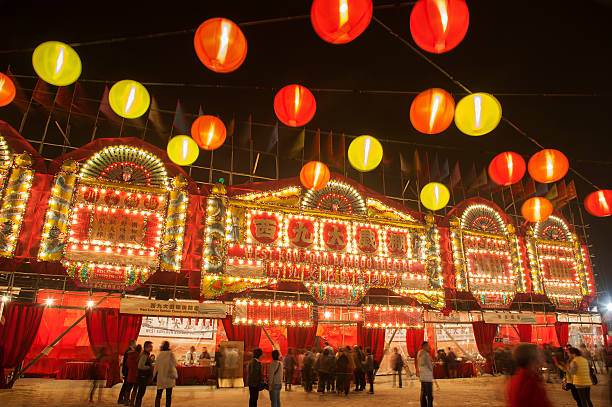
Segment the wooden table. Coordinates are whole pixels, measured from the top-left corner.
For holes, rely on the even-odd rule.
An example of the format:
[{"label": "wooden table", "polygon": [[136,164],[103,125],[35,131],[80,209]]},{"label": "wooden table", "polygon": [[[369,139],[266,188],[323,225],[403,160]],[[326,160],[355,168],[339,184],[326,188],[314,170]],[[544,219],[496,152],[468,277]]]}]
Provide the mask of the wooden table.
[{"label": "wooden table", "polygon": [[201,384],[205,384],[208,379],[212,376],[212,367],[208,366],[207,367],[201,366],[177,366],[177,370],[178,376],[176,383],[178,385],[186,385]]}]

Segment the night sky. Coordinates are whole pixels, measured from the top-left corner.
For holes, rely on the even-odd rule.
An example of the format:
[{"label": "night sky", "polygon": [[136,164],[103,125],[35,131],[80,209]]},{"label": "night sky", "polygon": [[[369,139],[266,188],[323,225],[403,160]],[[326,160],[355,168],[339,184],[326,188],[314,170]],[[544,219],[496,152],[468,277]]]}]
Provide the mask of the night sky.
[{"label": "night sky", "polygon": [[[214,89],[188,86],[146,86],[162,108],[173,112],[179,97],[186,113],[195,114],[201,104],[206,113],[243,121],[251,114],[254,122],[276,123],[272,103],[276,89],[293,82],[315,89],[344,89],[348,92],[316,91],[317,113],[307,128],[354,135],[370,134],[379,138],[417,143],[420,153],[439,154],[440,161],[449,160],[451,168],[458,159],[464,174],[474,161],[480,171],[498,152],[511,150],[528,157],[540,149],[503,122],[491,133],[481,137],[468,137],[452,126],[440,135],[418,134],[409,122],[409,110],[414,94],[365,94],[362,90],[386,90],[418,92],[431,87],[445,88],[459,101],[463,91],[373,21],[362,35],[347,45],[330,45],[319,38],[313,30],[309,18],[241,27],[249,45],[246,61],[235,73],[218,74],[206,69],[195,56],[192,33],[76,48],[83,62],[82,80],[102,80],[98,83],[82,81],[88,98],[100,99],[104,86],[125,78],[143,82],[230,85],[235,87]],[[472,90],[488,92],[499,97],[505,116],[546,147],[559,149],[568,155],[570,165],[601,188],[612,188],[612,135],[608,126],[612,109],[612,46],[609,23],[612,19],[612,0],[553,1],[507,1],[469,0],[470,27],[461,45],[444,55],[427,55]],[[310,11],[310,1],[286,1],[112,2],[48,2],[23,0],[2,5],[1,50],[26,50],[50,39],[69,43],[192,29],[210,17],[225,17],[239,23],[281,17],[307,15]],[[609,241],[612,219],[594,218],[585,212],[601,291],[612,288],[612,253]],[[398,34],[412,42],[409,27],[410,6],[401,5],[395,8],[375,10],[374,14]],[[412,157],[414,144],[386,146],[385,160],[389,163],[385,192],[400,196],[402,185],[397,175],[399,167],[397,150],[402,148],[406,157]],[[0,69],[20,75],[34,75],[30,51],[0,54]],[[72,146],[81,146],[91,140],[92,122],[76,117],[70,136]],[[47,113],[36,111],[29,118],[22,135],[28,139],[39,140]],[[13,107],[0,109],[0,118],[18,128],[22,114]],[[570,172],[565,181],[575,179],[580,200],[594,189]],[[254,128],[254,145],[267,145],[271,128]],[[281,165],[281,178],[297,176],[300,163]],[[379,171],[364,177],[364,184],[380,192]],[[296,132],[281,127],[281,145],[290,144]],[[97,136],[118,137],[118,128],[104,125]],[[33,78],[23,78],[19,81],[28,96],[37,81]],[[164,137],[147,132],[146,140],[164,148]],[[45,156],[54,158],[62,153],[61,148],[44,150]],[[61,135],[52,129],[47,139],[61,144]],[[195,180],[208,181],[208,173],[194,172]],[[262,172],[270,170],[270,162],[262,161]],[[205,164],[209,156],[202,153],[198,164]],[[135,135],[136,129],[126,128],[124,135]],[[543,96],[547,94],[577,94],[581,96]],[[375,0],[375,6],[395,3]],[[359,180],[359,175],[349,172],[350,177]]]}]

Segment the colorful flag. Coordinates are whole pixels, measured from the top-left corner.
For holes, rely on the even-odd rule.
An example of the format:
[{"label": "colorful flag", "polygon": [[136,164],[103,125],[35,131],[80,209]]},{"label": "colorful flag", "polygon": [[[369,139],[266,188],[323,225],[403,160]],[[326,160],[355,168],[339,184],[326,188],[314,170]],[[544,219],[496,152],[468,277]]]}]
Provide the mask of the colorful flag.
[{"label": "colorful flag", "polygon": [[62,86],[58,88],[56,95],[56,104],[62,107],[66,110],[71,110],[72,106],[72,102],[73,94],[72,90],[70,86]]},{"label": "colorful flag", "polygon": [[409,171],[408,166],[406,162],[402,153],[402,152],[399,153],[400,161],[400,170],[402,175],[407,175]]},{"label": "colorful flag", "polygon": [[474,182],[470,185],[469,189],[476,189],[481,188],[487,185],[488,184],[487,169],[483,168]]},{"label": "colorful flag", "polygon": [[438,181],[440,175],[439,160],[438,155],[436,152],[432,165],[430,166],[429,179],[431,181]]},{"label": "colorful flag", "polygon": [[53,103],[53,97],[51,92],[47,84],[42,79],[38,79],[36,84],[32,95],[32,99],[40,104],[44,108],[47,110],[51,110]]},{"label": "colorful flag", "polygon": [[567,184],[567,189],[566,187],[567,195],[567,200],[575,199],[577,198],[577,194],[575,186],[573,179],[571,182]]},{"label": "colorful flag", "polygon": [[77,111],[86,115],[95,115],[96,110],[87,97],[80,82],[76,82],[74,86],[72,101],[72,109]]},{"label": "colorful flag", "polygon": [[104,92],[98,111],[101,113],[113,124],[119,125],[121,122],[121,118],[114,112],[110,106],[109,101],[109,91],[108,86],[105,86]]},{"label": "colorful flag", "polygon": [[318,129],[313,137],[312,145],[311,147],[310,160],[313,160],[320,161],[321,152],[320,143],[320,129]]},{"label": "colorful flag", "polygon": [[549,189],[548,184],[544,183],[538,183],[537,182],[535,195],[538,196],[545,196]]},{"label": "colorful flag", "polygon": [[173,126],[177,131],[179,135],[185,135],[189,134],[188,132],[189,128],[187,120],[184,114],[179,100],[178,99],[173,120]]},{"label": "colorful flag", "polygon": [[439,179],[441,180],[445,180],[450,174],[449,162],[446,158],[440,170],[440,175]]},{"label": "colorful flag", "polygon": [[248,147],[252,139],[252,116],[250,113],[246,122],[241,123],[240,128],[239,141],[239,145],[243,147]]},{"label": "colorful flag", "polygon": [[168,140],[168,131],[162,119],[162,116],[157,102],[154,96],[152,96],[148,115],[147,120],[152,126],[156,133],[162,141],[167,142]]},{"label": "colorful flag", "polygon": [[21,111],[26,110],[28,103],[29,98],[26,98],[25,94],[19,83],[14,75],[9,68],[6,72],[6,75],[11,79],[15,86],[16,94],[13,102]]},{"label": "colorful flag", "polygon": [[550,189],[544,196],[547,200],[552,201],[559,197],[558,196],[557,184],[554,184]]},{"label": "colorful flag", "polygon": [[557,209],[559,209],[563,206],[568,202],[567,195],[567,188],[564,180],[561,180],[557,185],[557,191],[558,195],[557,199],[553,202],[553,206]]},{"label": "colorful flag", "polygon": [[536,193],[536,188],[534,180],[532,178],[528,178],[528,179],[525,184],[523,190],[523,194],[520,198],[519,200],[527,199],[528,198],[532,196]]},{"label": "colorful flag", "polygon": [[272,152],[275,147],[278,143],[279,137],[279,130],[278,121],[277,121],[274,126],[271,133],[268,145],[266,151],[268,152]]},{"label": "colorful flag", "polygon": [[330,163],[332,162],[334,157],[333,152],[333,138],[332,131],[330,131],[328,135],[326,137],[324,141],[322,155],[322,161],[326,163]]},{"label": "colorful flag", "polygon": [[345,136],[343,132],[339,137],[337,137],[338,140],[334,156],[333,165],[338,169],[342,171],[344,170],[346,149],[345,146]]},{"label": "colorful flag", "polygon": [[413,165],[412,170],[413,172],[411,177],[418,180],[420,176],[422,169],[422,165],[419,153],[418,154],[418,149],[415,148],[414,152]]},{"label": "colorful flag", "polygon": [[473,164],[470,170],[469,169],[468,175],[465,179],[465,181],[464,185],[470,186],[475,183],[477,175],[475,164],[473,161]]},{"label": "colorful flag", "polygon": [[419,182],[423,185],[429,182],[430,178],[429,161],[429,156],[428,152],[425,152],[424,161],[423,159],[422,166],[422,170],[419,175]]},{"label": "colorful flag", "polygon": [[289,158],[297,159],[301,158],[302,152],[304,150],[305,140],[305,128],[300,131],[300,132],[295,140],[293,145],[289,151],[288,154]]},{"label": "colorful flag", "polygon": [[450,176],[450,187],[451,189],[455,187],[461,180],[461,176],[460,169],[459,161],[457,161]]}]

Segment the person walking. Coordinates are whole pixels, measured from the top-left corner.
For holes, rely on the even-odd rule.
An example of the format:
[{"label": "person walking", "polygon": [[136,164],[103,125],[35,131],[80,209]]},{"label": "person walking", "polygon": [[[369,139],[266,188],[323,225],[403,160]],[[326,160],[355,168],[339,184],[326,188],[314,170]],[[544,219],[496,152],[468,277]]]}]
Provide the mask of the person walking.
[{"label": "person walking", "polygon": [[449,346],[446,356],[446,362],[447,362],[449,378],[457,378],[457,372],[459,365],[456,354],[453,351]]},{"label": "person walking", "polygon": [[154,356],[151,353],[153,349],[153,345],[151,341],[144,342],[143,350],[138,359],[137,370],[138,368],[137,379],[137,385],[138,389],[135,401],[135,407],[141,407],[143,398],[145,394],[147,386],[152,377],[153,370],[152,365],[154,360]]},{"label": "person walking", "polygon": [[430,354],[430,346],[426,340],[422,345],[417,355],[418,374],[421,384],[421,390],[420,401],[421,407],[433,407],[433,365]]},{"label": "person walking", "polygon": [[263,352],[260,348],[253,349],[252,359],[249,361],[247,371],[247,381],[249,389],[249,407],[257,407],[259,393],[263,388],[263,384],[264,376],[263,372],[262,365],[259,359],[262,356]]},{"label": "person walking", "polygon": [[127,400],[129,404],[129,388],[130,386],[128,380],[128,370],[127,363],[129,352],[133,352],[136,346],[136,340],[129,340],[128,347],[124,353],[123,357],[122,362],[121,370],[123,379],[123,384],[120,391],[117,404],[124,404]]},{"label": "person walking", "polygon": [[102,397],[102,389],[104,386],[104,382],[106,375],[107,366],[108,350],[103,346],[98,352],[94,361],[91,371],[92,386],[90,391],[89,398],[89,402],[93,404],[93,399],[96,389],[98,390],[98,401],[101,401]]},{"label": "person walking", "polygon": [[553,407],[547,396],[542,378],[539,374],[540,369],[543,364],[536,344],[521,343],[514,348],[513,357],[518,370],[514,374],[507,383],[506,390],[506,405],[509,407]]},{"label": "person walking", "polygon": [[155,407],[160,407],[161,399],[163,391],[166,390],[166,407],[171,407],[172,393],[173,387],[175,387],[178,374],[176,367],[177,363],[175,356],[170,349],[170,345],[168,341],[164,341],[161,346],[159,354],[156,359],[153,376],[157,378],[157,390],[155,402]]},{"label": "person walking", "polygon": [[293,354],[293,349],[289,348],[287,355],[283,358],[283,362],[285,374],[285,391],[291,391],[297,361]]},{"label": "person walking", "polygon": [[364,365],[364,370],[368,380],[370,383],[370,387],[369,394],[374,394],[374,385],[375,369],[375,365],[373,356],[370,348],[366,348],[366,359]]},{"label": "person walking", "polygon": [[310,348],[308,348],[303,360],[302,371],[302,382],[305,392],[311,392],[313,383],[314,375],[314,367],[315,359],[313,354]]},{"label": "person walking", "polygon": [[593,383],[591,379],[589,361],[581,355],[581,351],[575,348],[570,348],[569,351],[570,362],[568,368],[568,374],[572,375],[572,382],[576,389],[580,402],[581,407],[594,407],[590,399],[590,388]]},{"label": "person walking", "polygon": [[339,394],[344,393],[347,397],[350,389],[350,376],[352,375],[354,368],[351,364],[350,347],[347,346],[345,349],[341,349],[337,352],[336,359],[336,389]]},{"label": "person walking", "polygon": [[397,347],[393,347],[393,353],[391,359],[391,367],[393,371],[393,387],[396,387],[396,375],[398,379],[399,388],[402,388],[402,370],[404,366],[404,361]]},{"label": "person walking", "polygon": [[280,394],[282,387],[283,371],[283,367],[281,362],[279,361],[280,353],[278,350],[273,350],[271,355],[273,359],[269,366],[268,373],[268,388],[270,395],[271,407],[280,407]]}]

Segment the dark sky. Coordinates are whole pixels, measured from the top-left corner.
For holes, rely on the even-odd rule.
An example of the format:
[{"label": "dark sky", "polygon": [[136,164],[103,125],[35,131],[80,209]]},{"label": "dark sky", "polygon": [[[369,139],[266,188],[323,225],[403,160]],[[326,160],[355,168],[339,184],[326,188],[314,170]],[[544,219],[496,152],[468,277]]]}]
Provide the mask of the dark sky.
[{"label": "dark sky", "polygon": [[[356,90],[390,90],[419,91],[432,87],[443,87],[459,99],[461,90],[374,22],[356,41],[340,46],[327,44],[316,35],[307,19],[243,27],[250,48],[245,63],[234,73],[222,75],[207,70],[194,55],[192,34],[77,48],[83,62],[82,78],[114,81],[128,78],[146,82],[171,82],[234,85],[244,85],[249,89],[213,89],[148,86],[162,108],[172,111],[179,96],[187,112],[195,113],[201,103],[208,113],[244,118],[252,113],[255,121],[275,123],[272,102],[275,88],[297,82],[311,88],[356,89],[351,93],[316,92],[318,112],[309,126],[354,134],[371,134],[381,138],[440,145],[445,148],[428,150],[454,162],[459,158],[466,169],[474,160],[481,169],[496,153],[512,149],[527,158],[539,149],[504,123],[484,137],[467,137],[453,127],[438,136],[419,135],[411,126],[408,114],[412,95],[363,95]],[[609,23],[612,19],[612,2],[602,0],[562,1],[505,1],[469,0],[470,26],[465,40],[450,53],[430,57],[475,92],[532,94],[555,93],[596,94],[588,97],[498,96],[506,117],[546,146],[566,152],[572,166],[602,188],[612,188],[612,135],[609,128],[612,88],[612,46]],[[27,49],[49,39],[70,43],[195,28],[207,18],[221,16],[240,22],[308,14],[310,1],[261,1],[81,2],[21,1],[2,5],[1,49]],[[612,257],[609,240],[612,219],[599,219],[585,213],[585,222],[589,224],[597,273],[610,275],[607,279],[612,285]],[[392,29],[409,40],[410,6],[375,11],[375,15]],[[29,52],[0,54],[0,68],[4,71],[9,64],[15,74],[34,75]],[[89,141],[90,133],[73,130],[70,141],[77,146]],[[10,110],[0,111],[0,117],[18,128],[20,117]],[[570,174],[567,179],[575,179],[581,198],[593,189]],[[40,128],[32,125],[24,130],[25,138],[40,139]],[[101,87],[84,86],[90,97],[100,98]],[[24,88],[33,88],[34,80],[23,79]],[[297,172],[282,170],[281,177],[296,176]],[[375,5],[394,3],[389,1],[375,1]],[[266,132],[254,136],[266,139]]]}]

